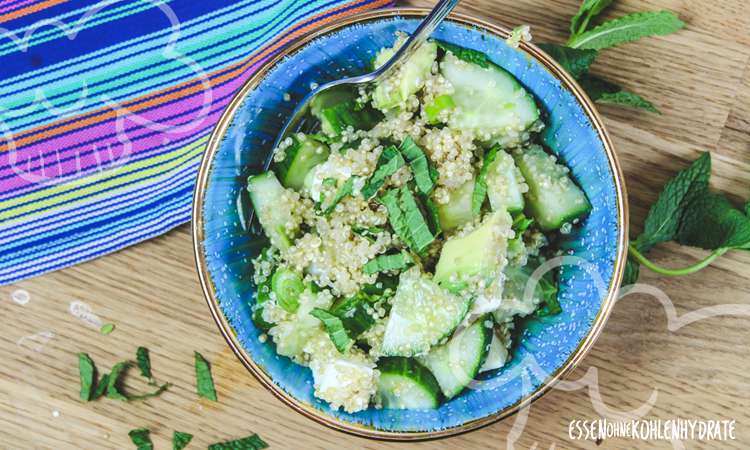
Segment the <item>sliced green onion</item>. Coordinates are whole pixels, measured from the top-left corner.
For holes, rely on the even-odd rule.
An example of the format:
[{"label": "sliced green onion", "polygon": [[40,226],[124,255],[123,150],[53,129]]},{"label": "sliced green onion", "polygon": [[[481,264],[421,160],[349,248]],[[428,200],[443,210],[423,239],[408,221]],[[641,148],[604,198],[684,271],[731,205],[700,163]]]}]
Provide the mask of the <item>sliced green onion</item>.
[{"label": "sliced green onion", "polygon": [[299,297],[304,290],[304,284],[302,278],[294,271],[284,268],[277,269],[272,278],[271,285],[272,289],[275,294],[278,304],[285,310],[290,313],[296,312],[299,306]]},{"label": "sliced green onion", "polygon": [[439,96],[435,98],[432,104],[425,106],[425,111],[427,118],[428,124],[434,124],[438,123],[438,117],[443,110],[451,109],[455,107],[455,103],[453,99],[450,95],[445,94]]},{"label": "sliced green onion", "polygon": [[337,350],[341,353],[346,352],[353,343],[352,339],[348,335],[340,318],[321,308],[315,308],[309,313],[314,317],[318,318],[323,324],[330,338]]}]

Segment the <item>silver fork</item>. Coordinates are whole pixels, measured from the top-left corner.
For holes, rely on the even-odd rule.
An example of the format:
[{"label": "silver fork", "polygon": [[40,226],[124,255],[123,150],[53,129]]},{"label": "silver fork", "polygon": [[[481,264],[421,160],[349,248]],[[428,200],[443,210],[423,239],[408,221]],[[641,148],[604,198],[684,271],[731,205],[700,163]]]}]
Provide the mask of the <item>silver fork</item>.
[{"label": "silver fork", "polygon": [[433,32],[454,8],[460,0],[440,0],[433,9],[420,24],[415,31],[391,58],[384,64],[377,69],[369,73],[353,77],[345,78],[326,83],[308,93],[297,106],[274,143],[275,150],[283,140],[298,130],[300,124],[309,110],[311,102],[320,94],[332,88],[348,85],[356,92],[357,86],[375,83],[387,77],[400,67]]}]

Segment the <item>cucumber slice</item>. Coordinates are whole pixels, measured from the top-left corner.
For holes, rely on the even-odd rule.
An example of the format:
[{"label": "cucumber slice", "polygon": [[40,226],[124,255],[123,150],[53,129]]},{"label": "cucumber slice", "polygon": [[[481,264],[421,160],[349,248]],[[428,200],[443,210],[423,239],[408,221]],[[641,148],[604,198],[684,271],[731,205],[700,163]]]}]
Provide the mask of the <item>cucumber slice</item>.
[{"label": "cucumber slice", "polygon": [[286,190],[280,183],[272,171],[257,175],[248,177],[248,190],[253,207],[264,230],[273,245],[280,249],[285,250],[291,246],[291,239],[294,235],[296,230],[287,230],[286,225],[293,222],[292,217],[291,205],[287,202],[280,201]]},{"label": "cucumber slice", "polygon": [[[426,42],[419,47],[402,66],[398,69],[396,73],[378,84],[372,94],[373,106],[378,109],[384,111],[397,107],[407,100],[411,95],[417,93],[424,85],[431,72],[432,66],[437,56],[437,45],[433,42]],[[405,40],[401,38],[394,47],[381,50],[377,55],[375,61],[375,66],[379,67],[387,62]]]},{"label": "cucumber slice", "polygon": [[524,182],[520,171],[515,165],[512,156],[502,150],[498,150],[494,161],[490,164],[487,175],[488,196],[491,208],[494,211],[504,209],[512,213],[523,211],[524,207],[523,193],[529,189]]},{"label": "cucumber slice", "polygon": [[445,231],[449,231],[472,221],[473,220],[472,207],[472,197],[474,189],[475,180],[470,180],[449,193],[449,199],[447,203],[438,205],[438,215],[441,228]]},{"label": "cucumber slice", "polygon": [[591,205],[583,192],[572,180],[568,175],[569,170],[564,166],[556,162],[556,158],[546,153],[539,145],[534,145],[525,150],[514,155],[517,164],[528,186],[528,191],[526,195],[528,213],[535,219],[542,229],[546,231],[558,229],[565,223],[570,222],[583,216],[591,210]]},{"label": "cucumber slice", "polygon": [[465,236],[450,238],[444,245],[436,267],[434,280],[441,284],[452,288],[460,288],[464,281],[476,276],[483,278],[488,278],[502,270],[507,249],[507,237],[511,231],[512,218],[506,211],[497,211],[488,216],[478,228]]},{"label": "cucumber slice", "polygon": [[311,103],[311,114],[321,121],[321,131],[327,136],[340,136],[345,129],[351,126],[354,130],[369,130],[382,119],[382,114],[370,107],[358,103],[358,93],[346,87],[330,89],[315,97]]},{"label": "cucumber slice", "polygon": [[473,381],[487,357],[493,333],[492,328],[493,321],[489,315],[484,315],[479,318],[468,327],[455,334],[446,344],[433,348],[426,356],[418,358],[434,375],[445,397],[449,399],[457,395]]},{"label": "cucumber slice", "polygon": [[315,166],[326,161],[330,153],[328,146],[301,133],[297,133],[292,139],[292,144],[285,149],[286,156],[284,160],[276,165],[276,171],[283,186],[298,191],[302,189],[305,183],[305,178]]},{"label": "cucumber slice", "polygon": [[412,356],[425,353],[434,345],[450,334],[462,320],[469,308],[470,300],[467,296],[456,296],[444,290],[434,282],[420,275],[419,270],[413,269],[401,275],[399,285],[393,298],[391,311],[387,321],[384,337],[382,351],[386,356]]},{"label": "cucumber slice", "polygon": [[380,374],[376,396],[384,409],[433,409],[438,407],[440,388],[433,375],[424,367],[413,359],[401,357],[384,357],[379,360],[378,367]]},{"label": "cucumber slice", "polygon": [[519,145],[528,139],[528,130],[539,120],[539,111],[534,100],[512,75],[494,64],[490,64],[485,68],[459,59],[449,50],[440,66],[442,75],[452,84],[454,91],[452,95],[455,105],[447,124],[452,128],[471,131],[488,143],[495,143],[510,147]]},{"label": "cucumber slice", "polygon": [[507,361],[509,354],[508,350],[503,339],[499,337],[497,333],[493,331],[489,350],[486,358],[479,370],[479,373],[497,369],[503,367]]}]

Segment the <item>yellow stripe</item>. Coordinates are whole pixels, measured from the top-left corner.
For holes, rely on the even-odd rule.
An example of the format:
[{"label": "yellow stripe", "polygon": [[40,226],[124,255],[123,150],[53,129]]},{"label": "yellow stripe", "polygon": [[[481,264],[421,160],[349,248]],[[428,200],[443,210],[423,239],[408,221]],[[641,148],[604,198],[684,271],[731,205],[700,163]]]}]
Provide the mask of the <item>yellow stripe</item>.
[{"label": "yellow stripe", "polygon": [[[0,214],[0,221],[12,216],[29,213],[39,209],[48,208],[57,204],[73,200],[81,196],[98,192],[100,193],[65,205],[70,208],[83,203],[89,203],[105,197],[114,195],[112,191],[119,186],[140,179],[140,184],[147,183],[153,183],[152,177],[158,172],[168,172],[201,154],[209,137],[206,136],[191,144],[178,150],[143,160],[101,173],[58,185],[40,191],[36,191],[20,197],[10,199],[0,204],[0,209],[12,208]],[[149,169],[137,172],[118,178],[114,178],[123,171],[131,172],[154,164],[159,164]],[[186,150],[190,150],[186,154],[173,161],[162,163],[176,154]],[[74,190],[79,186],[92,183],[96,178],[100,179],[93,186],[80,190]],[[29,220],[26,216],[23,220]]]}]

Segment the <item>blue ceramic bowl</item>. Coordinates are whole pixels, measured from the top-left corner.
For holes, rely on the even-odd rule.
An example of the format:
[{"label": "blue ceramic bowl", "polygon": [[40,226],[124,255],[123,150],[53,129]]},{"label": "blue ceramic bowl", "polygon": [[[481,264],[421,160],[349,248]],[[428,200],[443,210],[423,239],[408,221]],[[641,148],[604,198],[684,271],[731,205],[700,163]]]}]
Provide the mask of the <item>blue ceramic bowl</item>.
[{"label": "blue ceramic bowl", "polygon": [[507,416],[541,395],[582,359],[599,333],[614,302],[624,263],[627,225],[626,200],[621,173],[607,134],[590,100],[582,92],[578,85],[550,58],[533,45],[523,44],[515,50],[504,43],[509,31],[473,18],[455,15],[437,30],[434,37],[487,53],[493,61],[512,73],[537,98],[547,125],[542,139],[565,163],[594,206],[592,212],[576,232],[563,241],[563,247],[579,264],[565,264],[561,270],[560,297],[562,314],[528,323],[511,362],[504,368],[487,373],[462,394],[434,410],[423,411],[371,409],[352,414],[333,409],[313,396],[313,382],[310,370],[276,354],[272,342],[259,342],[259,333],[251,320],[251,303],[254,296],[251,261],[263,246],[262,232],[248,223],[249,206],[245,189],[247,176],[262,171],[275,137],[295,105],[310,89],[310,85],[365,72],[377,49],[393,44],[395,30],[412,32],[425,10],[403,9],[367,13],[336,24],[307,37],[272,60],[266,61],[254,77],[246,83],[226,110],[212,136],[201,167],[194,200],[193,232],[198,271],[208,303],[219,328],[241,361],[264,385],[295,410],[333,428],[369,437],[388,439],[423,439],[449,435],[473,429]]}]

